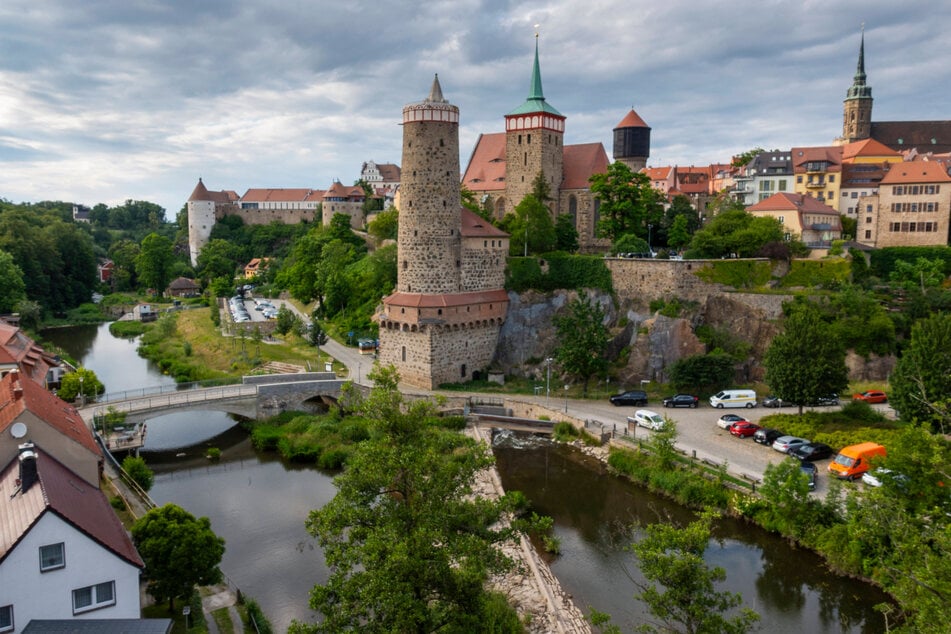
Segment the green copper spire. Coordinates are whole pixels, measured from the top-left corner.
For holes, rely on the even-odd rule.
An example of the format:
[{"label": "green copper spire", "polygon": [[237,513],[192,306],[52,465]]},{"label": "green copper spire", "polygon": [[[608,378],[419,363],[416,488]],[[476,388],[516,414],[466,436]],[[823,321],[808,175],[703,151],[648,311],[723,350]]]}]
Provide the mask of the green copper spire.
[{"label": "green copper spire", "polygon": [[538,34],[536,33],[534,62],[528,98],[524,103],[514,110],[508,113],[508,115],[515,115],[542,112],[559,116],[564,116],[559,112],[546,102],[543,92],[540,69],[538,49]]},{"label": "green copper spire", "polygon": [[854,77],[852,86],[848,89],[846,100],[853,99],[870,99],[872,96],[872,88],[866,84],[866,77],[864,59],[864,24],[863,22],[860,48],[856,73]]}]

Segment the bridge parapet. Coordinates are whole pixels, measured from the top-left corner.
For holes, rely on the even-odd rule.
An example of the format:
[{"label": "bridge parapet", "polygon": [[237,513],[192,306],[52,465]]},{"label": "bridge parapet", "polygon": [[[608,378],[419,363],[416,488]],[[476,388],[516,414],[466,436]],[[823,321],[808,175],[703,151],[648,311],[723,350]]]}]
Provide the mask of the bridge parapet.
[{"label": "bridge parapet", "polygon": [[279,374],[253,375],[243,376],[241,381],[245,384],[267,385],[285,383],[296,383],[308,381],[337,381],[336,373],[332,372],[303,372],[301,373]]}]

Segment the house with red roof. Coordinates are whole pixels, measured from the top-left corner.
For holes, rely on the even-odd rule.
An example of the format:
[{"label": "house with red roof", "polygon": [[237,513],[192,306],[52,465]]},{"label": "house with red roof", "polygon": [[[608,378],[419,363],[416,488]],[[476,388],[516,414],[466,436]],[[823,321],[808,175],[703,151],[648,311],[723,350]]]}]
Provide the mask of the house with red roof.
[{"label": "house with red roof", "polygon": [[94,487],[98,488],[103,462],[103,455],[90,430],[76,409],[34,381],[28,379],[16,370],[5,375],[0,381],[0,464],[6,464],[17,456],[19,444],[31,442],[71,470],[76,476]]},{"label": "house with red roof", "polygon": [[61,364],[56,358],[46,352],[29,337],[18,327],[0,319],[0,377],[4,376],[11,371],[19,371],[21,375],[45,387],[51,382],[56,382],[61,371]]},{"label": "house with red roof", "polygon": [[783,192],[769,197],[747,208],[748,212],[754,216],[773,217],[783,225],[787,239],[797,237],[808,246],[816,248],[828,248],[834,240],[840,239],[842,230],[841,217],[838,211],[812,197],[806,195]]},{"label": "house with red roof", "polygon": [[[74,631],[61,621],[93,619],[140,619],[139,578],[144,564],[133,543],[101,490],[75,473],[42,448],[31,443],[22,443],[16,454],[2,462],[0,469],[0,632],[21,632],[33,621],[59,621],[57,631]],[[104,626],[100,631],[118,631]],[[127,631],[144,631],[130,627]]]},{"label": "house with red roof", "polygon": [[892,164],[879,183],[878,194],[864,197],[859,200],[857,232],[856,238],[859,243],[876,248],[899,246],[945,246],[949,244],[949,228],[951,224],[951,179],[947,166],[943,162],[922,160]]}]

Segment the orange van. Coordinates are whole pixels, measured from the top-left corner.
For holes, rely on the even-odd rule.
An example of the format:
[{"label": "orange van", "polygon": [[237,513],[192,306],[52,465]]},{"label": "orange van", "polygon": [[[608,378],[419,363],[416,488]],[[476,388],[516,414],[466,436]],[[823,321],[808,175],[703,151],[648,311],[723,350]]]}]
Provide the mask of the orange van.
[{"label": "orange van", "polygon": [[845,447],[840,451],[828,466],[829,473],[841,479],[855,480],[870,469],[870,460],[874,458],[885,458],[886,450],[884,446],[871,442],[866,442]]}]

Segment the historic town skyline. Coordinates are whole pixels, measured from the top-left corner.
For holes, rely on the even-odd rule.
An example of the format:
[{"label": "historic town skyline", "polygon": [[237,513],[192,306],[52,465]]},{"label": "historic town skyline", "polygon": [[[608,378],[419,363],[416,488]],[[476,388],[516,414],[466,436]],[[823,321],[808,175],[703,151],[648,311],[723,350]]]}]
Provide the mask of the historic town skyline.
[{"label": "historic town skyline", "polygon": [[528,93],[535,25],[539,24],[541,66],[547,100],[567,117],[566,143],[601,141],[610,152],[611,130],[633,105],[652,129],[650,165],[703,165],[758,146],[827,145],[841,130],[842,102],[855,70],[861,24],[865,22],[867,80],[874,90],[876,121],[949,119],[942,90],[951,80],[951,71],[940,59],[942,27],[951,21],[951,8],[939,2],[870,7],[863,3],[743,2],[700,6],[684,1],[634,6],[614,0],[593,4],[567,0],[543,4],[519,2],[398,3],[384,15],[367,3],[302,2],[291,8],[266,6],[258,0],[195,6],[177,0],[143,8],[105,0],[86,6],[54,1],[38,7],[15,0],[0,9],[7,32],[0,51],[0,197],[15,203],[49,199],[115,205],[129,198],[159,203],[173,219],[200,175],[210,188],[244,190],[249,187],[328,187],[335,178],[350,185],[365,161],[400,162],[399,105],[419,99],[437,72],[447,97],[461,107],[460,150],[464,166],[479,134],[503,130],[502,116],[520,103]]}]

